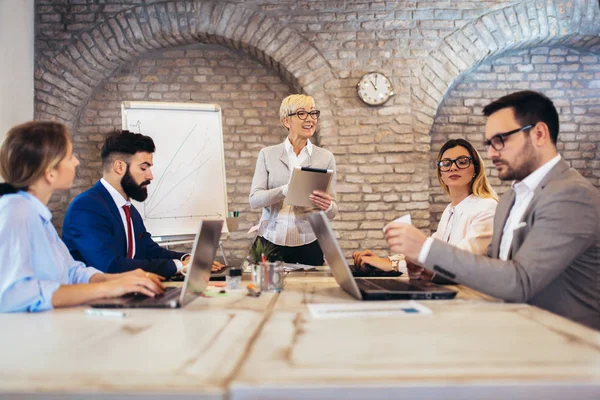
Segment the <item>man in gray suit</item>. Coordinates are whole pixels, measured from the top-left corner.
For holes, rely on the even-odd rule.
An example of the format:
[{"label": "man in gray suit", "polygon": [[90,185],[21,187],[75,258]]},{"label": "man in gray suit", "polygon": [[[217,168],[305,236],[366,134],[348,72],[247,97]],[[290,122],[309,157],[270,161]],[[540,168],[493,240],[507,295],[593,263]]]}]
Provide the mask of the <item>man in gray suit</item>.
[{"label": "man in gray suit", "polygon": [[496,210],[493,237],[486,256],[477,256],[438,240],[428,238],[413,225],[392,223],[386,231],[386,239],[393,253],[402,253],[431,271],[487,294],[513,302],[526,302],[600,330],[600,192],[567,164],[557,152],[556,145],[559,129],[558,114],[551,100],[542,94],[530,91],[522,91],[505,96],[487,105],[483,111],[488,118],[485,131],[488,154],[497,170],[500,179],[513,181],[511,190],[502,197]]}]

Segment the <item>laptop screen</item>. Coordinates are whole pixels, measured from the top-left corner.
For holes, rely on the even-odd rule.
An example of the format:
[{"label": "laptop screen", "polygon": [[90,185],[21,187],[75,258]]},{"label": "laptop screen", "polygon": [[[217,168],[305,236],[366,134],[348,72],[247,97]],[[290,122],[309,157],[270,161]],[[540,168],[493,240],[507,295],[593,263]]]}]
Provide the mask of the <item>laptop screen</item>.
[{"label": "laptop screen", "polygon": [[181,306],[185,305],[202,293],[208,285],[211,274],[212,265],[219,243],[223,221],[211,221],[203,220],[201,222],[191,255],[191,263],[188,269],[188,275],[185,280],[180,300]]},{"label": "laptop screen", "polygon": [[351,295],[358,299],[362,299],[362,296],[348,266],[344,255],[341,249],[325,213],[321,211],[308,214],[308,219],[315,234],[336,282]]}]

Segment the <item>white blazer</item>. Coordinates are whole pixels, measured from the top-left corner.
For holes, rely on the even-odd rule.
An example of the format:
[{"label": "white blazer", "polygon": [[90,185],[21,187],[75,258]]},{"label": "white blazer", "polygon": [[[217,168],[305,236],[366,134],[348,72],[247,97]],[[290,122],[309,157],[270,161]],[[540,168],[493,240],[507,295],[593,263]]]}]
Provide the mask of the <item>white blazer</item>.
[{"label": "white blazer", "polygon": [[[252,209],[263,209],[258,235],[263,236],[267,233],[273,233],[277,231],[278,216],[282,208],[286,195],[283,189],[288,184],[290,177],[289,160],[284,143],[264,148],[259,152],[249,197],[249,202]],[[326,212],[329,219],[334,218],[338,211],[338,205],[336,199],[336,166],[333,154],[328,150],[312,145],[312,154],[301,165],[334,170],[329,193],[333,198],[332,205]],[[294,230],[293,235],[285,235],[296,238],[289,243],[274,241],[276,245],[289,245],[296,246],[311,243],[317,239],[307,219],[307,214],[315,209],[300,207],[292,207],[291,219],[293,223],[287,228]]]},{"label": "white blazer", "polygon": [[443,213],[436,232],[432,234],[432,238],[447,242],[461,249],[466,250],[474,254],[485,254],[491,241],[493,232],[493,220],[498,202],[492,198],[482,198],[472,194],[455,206],[448,205]]}]

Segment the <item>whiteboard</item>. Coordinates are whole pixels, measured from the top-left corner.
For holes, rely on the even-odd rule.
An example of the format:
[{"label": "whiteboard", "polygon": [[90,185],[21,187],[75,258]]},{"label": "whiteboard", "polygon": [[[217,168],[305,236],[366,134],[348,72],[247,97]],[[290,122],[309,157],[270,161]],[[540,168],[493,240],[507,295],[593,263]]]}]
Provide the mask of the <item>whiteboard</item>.
[{"label": "whiteboard", "polygon": [[[148,187],[148,198],[142,203],[131,201],[140,213],[147,229],[156,240],[165,239],[156,237],[169,236],[194,235],[197,231],[201,219],[217,219],[225,221],[228,211],[221,113],[219,105],[209,104],[152,102],[126,102],[122,102],[122,128],[134,132],[150,136],[154,141],[156,148],[153,158],[152,172],[155,178]],[[228,225],[223,224],[225,232]]]}]

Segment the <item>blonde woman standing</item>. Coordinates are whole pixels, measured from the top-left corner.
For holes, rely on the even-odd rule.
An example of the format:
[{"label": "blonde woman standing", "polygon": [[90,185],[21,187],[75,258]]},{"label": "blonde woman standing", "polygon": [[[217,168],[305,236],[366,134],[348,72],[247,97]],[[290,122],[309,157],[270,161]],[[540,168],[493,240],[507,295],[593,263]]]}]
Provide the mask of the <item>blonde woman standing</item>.
[{"label": "blonde woman standing", "polygon": [[261,222],[258,234],[260,240],[274,247],[278,257],[286,262],[313,265],[322,265],[324,261],[323,254],[316,240],[316,237],[305,215],[316,208],[325,212],[330,219],[334,218],[338,211],[335,188],[336,173],[333,176],[329,193],[318,191],[309,196],[314,208],[295,207],[285,204],[289,181],[293,170],[297,166],[335,170],[335,160],[332,153],[311,143],[310,139],[315,133],[320,115],[313,98],[309,96],[296,94],[286,97],[282,102],[280,108],[280,122],[287,130],[287,137],[282,143],[264,148],[259,152],[249,198],[251,208],[255,209],[262,208]]},{"label": "blonde woman standing", "polygon": [[[454,139],[445,143],[439,151],[436,163],[437,176],[441,187],[451,200],[442,215],[437,230],[432,237],[449,243],[475,254],[484,254],[491,240],[495,210],[498,202],[498,198],[488,181],[483,166],[483,160],[475,148],[467,141],[463,139]],[[387,271],[398,269],[403,264],[404,256],[396,255],[389,257],[378,257],[370,250],[361,251],[353,254],[355,268],[361,269],[368,265]],[[408,264],[409,271],[411,278],[431,278],[418,266]]]}]

